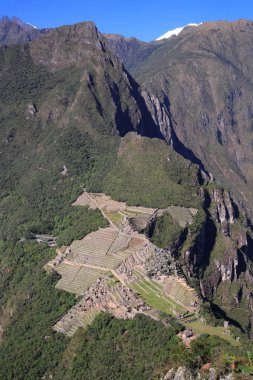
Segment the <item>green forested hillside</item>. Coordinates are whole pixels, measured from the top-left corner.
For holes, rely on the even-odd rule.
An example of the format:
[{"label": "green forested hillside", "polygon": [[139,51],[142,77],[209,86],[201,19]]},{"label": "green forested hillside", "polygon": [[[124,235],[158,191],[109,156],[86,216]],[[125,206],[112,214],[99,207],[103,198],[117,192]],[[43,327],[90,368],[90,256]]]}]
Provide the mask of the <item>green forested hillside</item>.
[{"label": "green forested hillside", "polygon": [[117,160],[115,164],[109,172],[103,183],[104,191],[112,195],[113,199],[126,200],[131,204],[140,205],[157,208],[165,208],[172,204],[189,207],[201,207],[200,197],[197,196],[197,167],[177,154],[161,140],[155,139],[141,138],[135,134],[131,133],[122,139]]}]

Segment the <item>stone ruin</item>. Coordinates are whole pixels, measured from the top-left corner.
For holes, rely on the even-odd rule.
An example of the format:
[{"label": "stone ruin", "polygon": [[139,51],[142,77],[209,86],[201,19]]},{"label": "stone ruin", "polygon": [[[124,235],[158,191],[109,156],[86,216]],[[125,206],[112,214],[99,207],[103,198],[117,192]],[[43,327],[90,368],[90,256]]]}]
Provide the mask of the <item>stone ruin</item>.
[{"label": "stone ruin", "polygon": [[[84,294],[81,300],[75,305],[62,317],[57,321],[53,327],[54,330],[65,334],[71,337],[79,327],[85,327],[86,322],[91,323],[94,318],[89,320],[90,315],[95,316],[99,310],[110,313],[116,317],[125,319],[132,318],[138,313],[147,313],[150,309],[138,295],[136,292],[120,283],[118,283],[113,286],[109,286],[110,278],[100,277]],[[85,320],[87,316],[88,321]]]}]

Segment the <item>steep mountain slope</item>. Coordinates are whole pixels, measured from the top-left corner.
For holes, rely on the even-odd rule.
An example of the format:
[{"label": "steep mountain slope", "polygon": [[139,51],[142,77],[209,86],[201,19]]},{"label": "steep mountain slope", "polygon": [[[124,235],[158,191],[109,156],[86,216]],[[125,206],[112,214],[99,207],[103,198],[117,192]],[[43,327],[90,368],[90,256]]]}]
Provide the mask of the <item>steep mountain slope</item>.
[{"label": "steep mountain slope", "polygon": [[120,35],[110,34],[104,34],[104,38],[105,37],[110,48],[120,59],[123,63],[127,70],[131,72],[134,72],[139,62],[143,62],[147,57],[161,45],[165,41],[153,41],[148,43],[137,39],[133,37],[129,38]]},{"label": "steep mountain slope", "polygon": [[37,29],[31,25],[25,23],[19,19],[15,17],[10,18],[5,16],[0,19],[0,45],[9,44],[18,44],[25,43],[37,38],[41,35],[47,33],[47,29]]},{"label": "steep mountain slope", "polygon": [[[35,41],[29,45],[8,47],[0,49],[1,104],[0,108],[1,120],[0,138],[1,144],[1,194],[3,211],[0,217],[4,220],[11,204],[16,204],[12,222],[19,224],[22,218],[17,199],[21,193],[25,200],[33,194],[26,190],[36,184],[41,188],[49,181],[53,186],[54,180],[68,182],[70,177],[61,175],[63,164],[67,167],[69,175],[78,175],[91,176],[92,170],[96,171],[94,178],[99,189],[99,171],[103,176],[113,162],[120,136],[134,130],[152,136],[159,134],[141,96],[137,85],[124,69],[119,60],[112,55],[105,45],[105,41],[91,22],[54,30],[46,36]],[[41,202],[31,202],[40,204],[42,211],[50,207],[46,198]],[[23,186],[19,193],[8,193],[17,185]],[[23,209],[27,216],[34,211],[24,205]],[[4,223],[5,228],[15,230],[11,223]],[[60,183],[57,187],[59,192]],[[106,161],[104,155],[108,156]]]},{"label": "steep mountain slope", "polygon": [[183,30],[179,35],[170,38],[141,63],[137,61],[137,66],[133,71],[136,79],[141,83],[144,95],[155,120],[160,123],[160,127],[167,141],[172,142],[177,150],[191,158],[196,158],[202,162],[206,168],[218,181],[232,190],[237,199],[241,201],[251,216],[253,212],[252,203],[253,168],[252,139],[253,69],[252,65],[253,31],[253,25],[251,21],[242,20],[234,22],[205,23],[197,27],[190,27]]}]

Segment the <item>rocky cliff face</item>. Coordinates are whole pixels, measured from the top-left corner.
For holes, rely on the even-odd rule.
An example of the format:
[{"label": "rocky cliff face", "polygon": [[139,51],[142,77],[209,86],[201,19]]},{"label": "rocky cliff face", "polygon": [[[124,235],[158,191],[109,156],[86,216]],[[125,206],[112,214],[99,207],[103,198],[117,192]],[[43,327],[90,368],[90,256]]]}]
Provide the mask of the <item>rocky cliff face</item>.
[{"label": "rocky cliff face", "polygon": [[[196,236],[188,242],[188,247],[183,246],[181,252],[183,259],[183,266],[185,275],[191,282],[193,278],[197,278],[201,295],[213,305],[213,310],[218,317],[226,318],[246,332],[252,335],[252,321],[253,315],[252,300],[253,284],[252,239],[246,227],[244,227],[242,221],[244,217],[241,213],[240,217],[238,211],[229,192],[219,189],[214,189],[209,191],[211,203],[206,211],[206,220],[198,231]],[[244,312],[240,312],[243,308]]]}]

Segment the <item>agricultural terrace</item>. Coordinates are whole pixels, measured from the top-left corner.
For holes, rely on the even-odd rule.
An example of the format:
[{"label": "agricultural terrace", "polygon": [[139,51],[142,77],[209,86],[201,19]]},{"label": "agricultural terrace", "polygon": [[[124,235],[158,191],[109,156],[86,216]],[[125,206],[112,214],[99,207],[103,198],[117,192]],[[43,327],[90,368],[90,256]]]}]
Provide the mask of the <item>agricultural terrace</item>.
[{"label": "agricultural terrace", "polygon": [[231,342],[235,342],[223,329],[205,325],[199,321],[197,314],[199,301],[195,291],[186,284],[184,280],[174,276],[162,276],[152,279],[145,274],[145,261],[153,254],[155,247],[142,232],[155,214],[169,212],[174,220],[183,227],[192,223],[197,210],[173,206],[165,210],[160,210],[143,207],[128,206],[123,202],[115,201],[104,194],[97,194],[84,192],[73,204],[73,206],[88,206],[92,209],[99,209],[109,222],[110,226],[88,234],[83,239],[75,241],[47,265],[59,273],[61,277],[56,286],[58,288],[82,297],[78,304],[53,325],[55,330],[72,336],[79,327],[85,327],[89,325],[100,311],[107,311],[118,317],[125,318],[132,318],[138,313],[148,314],[157,320],[157,311],[176,316],[182,317],[181,321],[197,333],[206,332],[223,337]]}]

